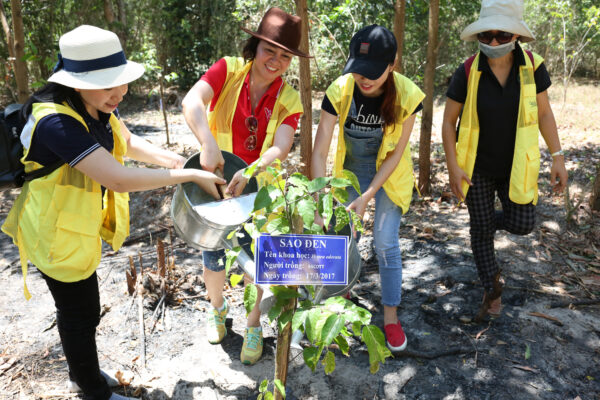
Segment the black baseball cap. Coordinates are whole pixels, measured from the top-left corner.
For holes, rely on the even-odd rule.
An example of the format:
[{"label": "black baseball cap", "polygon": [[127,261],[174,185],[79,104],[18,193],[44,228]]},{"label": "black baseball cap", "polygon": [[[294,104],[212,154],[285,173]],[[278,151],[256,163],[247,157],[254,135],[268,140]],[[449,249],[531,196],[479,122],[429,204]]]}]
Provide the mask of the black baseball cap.
[{"label": "black baseball cap", "polygon": [[388,66],[393,63],[396,57],[397,47],[397,43],[393,33],[384,27],[374,24],[361,29],[352,38],[350,44],[350,55],[342,73],[357,73],[369,79],[374,80],[380,77]]}]

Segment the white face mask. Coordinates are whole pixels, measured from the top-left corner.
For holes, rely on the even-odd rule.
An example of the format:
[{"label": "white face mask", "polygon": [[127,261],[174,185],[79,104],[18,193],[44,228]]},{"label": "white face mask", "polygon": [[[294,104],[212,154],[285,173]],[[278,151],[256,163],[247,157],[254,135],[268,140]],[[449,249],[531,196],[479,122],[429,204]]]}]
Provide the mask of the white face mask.
[{"label": "white face mask", "polygon": [[479,42],[479,48],[487,57],[492,58],[498,58],[503,56],[515,49],[515,41],[513,41],[508,43],[496,46],[492,46]]}]

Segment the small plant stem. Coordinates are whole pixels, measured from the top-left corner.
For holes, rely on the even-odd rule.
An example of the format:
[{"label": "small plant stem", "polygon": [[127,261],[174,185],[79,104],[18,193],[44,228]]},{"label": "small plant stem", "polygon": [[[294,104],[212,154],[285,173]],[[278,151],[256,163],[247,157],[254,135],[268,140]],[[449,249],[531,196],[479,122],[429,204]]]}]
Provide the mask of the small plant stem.
[{"label": "small plant stem", "polygon": [[[275,370],[275,379],[279,379],[284,386],[286,385],[286,381],[289,361],[289,356],[292,332],[292,325],[289,321],[282,330],[278,332],[276,347]],[[294,310],[296,307],[296,299],[294,298],[288,301],[284,306],[282,310],[282,314],[289,310]],[[283,400],[284,396],[276,389],[274,389],[274,400]],[[297,287],[294,287],[297,291]]]}]

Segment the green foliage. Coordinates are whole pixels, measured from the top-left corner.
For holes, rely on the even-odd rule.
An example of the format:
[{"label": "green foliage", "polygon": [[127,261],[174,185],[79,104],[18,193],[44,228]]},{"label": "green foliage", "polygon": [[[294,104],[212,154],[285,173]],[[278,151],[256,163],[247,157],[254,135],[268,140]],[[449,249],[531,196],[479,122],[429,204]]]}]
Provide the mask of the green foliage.
[{"label": "green foliage", "polygon": [[[355,229],[362,231],[361,219],[355,212],[346,210],[346,206],[341,202],[346,202],[348,198],[346,187],[353,186],[360,194],[360,188],[356,177],[351,171],[343,171],[343,178],[320,177],[312,180],[297,172],[290,175],[285,179],[286,170],[268,167],[269,183],[260,188],[255,199],[251,222],[245,224],[245,229],[255,238],[259,236],[261,231],[276,235],[290,233],[323,234],[323,228],[314,222],[316,214],[327,223],[335,216],[335,231],[338,232],[352,222]],[[305,334],[311,345],[303,350],[303,360],[315,372],[320,360],[326,374],[333,372],[336,366],[334,353],[327,350],[334,342],[346,357],[349,353],[348,337],[354,336],[366,342],[370,357],[371,371],[376,372],[385,358],[391,356],[385,345],[383,333],[375,325],[370,325],[371,315],[368,311],[341,297],[332,297],[321,303],[314,302],[315,288],[307,285],[308,298],[301,301],[295,311],[291,310],[283,311],[286,305],[300,296],[296,287],[273,286],[269,287],[277,299],[268,313],[269,320],[276,323],[280,331],[291,322],[293,331],[300,330]],[[256,290],[252,284],[246,288],[244,302],[248,313],[256,298],[251,296]],[[248,176],[256,172],[256,162],[244,173]],[[352,325],[352,333],[347,329]]]}]

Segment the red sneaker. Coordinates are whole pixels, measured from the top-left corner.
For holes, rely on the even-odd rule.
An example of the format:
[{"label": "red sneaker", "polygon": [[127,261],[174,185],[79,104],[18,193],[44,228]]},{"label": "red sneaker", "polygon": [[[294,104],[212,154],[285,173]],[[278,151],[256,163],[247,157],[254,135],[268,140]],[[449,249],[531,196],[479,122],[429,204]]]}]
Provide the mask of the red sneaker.
[{"label": "red sneaker", "polygon": [[385,335],[387,340],[387,345],[391,351],[401,351],[405,349],[407,345],[407,340],[404,332],[399,321],[395,324],[389,324],[384,326]]}]

